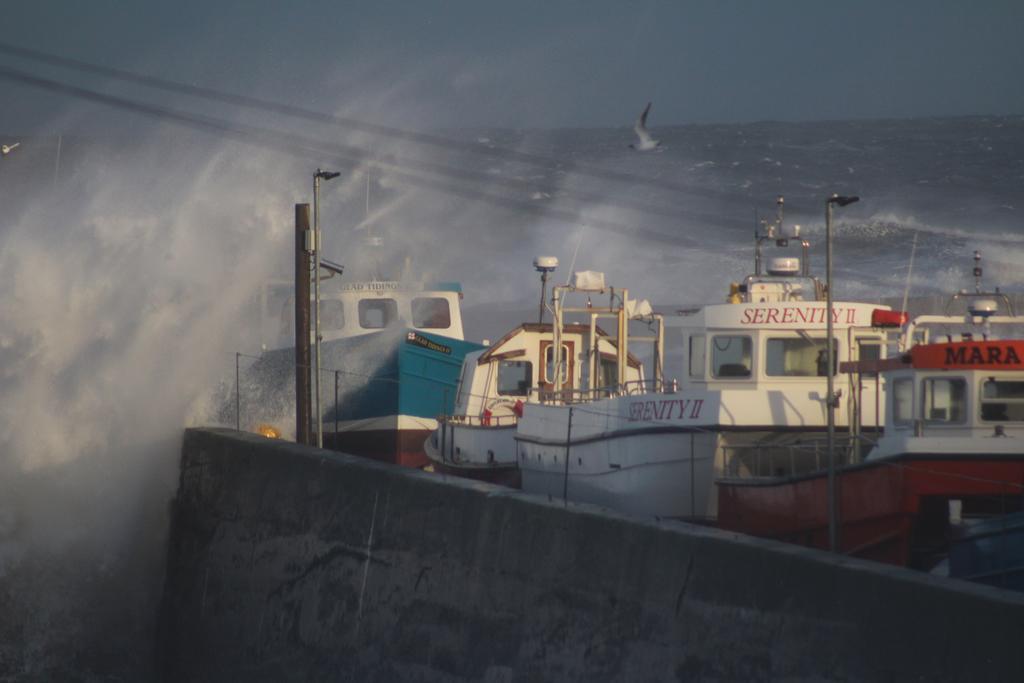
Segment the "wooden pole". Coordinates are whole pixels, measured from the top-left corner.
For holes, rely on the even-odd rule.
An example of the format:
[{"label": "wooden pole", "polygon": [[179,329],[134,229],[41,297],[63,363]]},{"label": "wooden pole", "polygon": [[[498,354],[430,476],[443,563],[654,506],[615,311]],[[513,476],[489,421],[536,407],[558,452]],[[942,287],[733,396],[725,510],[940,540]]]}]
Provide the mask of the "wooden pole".
[{"label": "wooden pole", "polygon": [[306,247],[307,234],[310,228],[310,204],[295,204],[295,211],[295,363],[296,411],[296,443],[311,445],[310,418],[311,414],[310,371],[310,255]]}]

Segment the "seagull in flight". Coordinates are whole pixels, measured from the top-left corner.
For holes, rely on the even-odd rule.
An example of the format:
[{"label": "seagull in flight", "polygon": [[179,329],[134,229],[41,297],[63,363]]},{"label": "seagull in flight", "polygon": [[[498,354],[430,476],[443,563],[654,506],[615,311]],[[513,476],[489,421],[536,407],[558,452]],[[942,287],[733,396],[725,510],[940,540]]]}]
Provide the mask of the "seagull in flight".
[{"label": "seagull in flight", "polygon": [[20,145],[20,142],[17,142],[12,145],[3,144],[0,148],[0,152],[4,156],[8,155],[12,151]]},{"label": "seagull in flight", "polygon": [[634,125],[634,130],[638,138],[638,143],[629,145],[629,147],[638,151],[647,151],[659,148],[661,144],[660,141],[654,140],[649,133],[646,127],[646,122],[651,106],[651,102],[648,102],[646,106]]}]

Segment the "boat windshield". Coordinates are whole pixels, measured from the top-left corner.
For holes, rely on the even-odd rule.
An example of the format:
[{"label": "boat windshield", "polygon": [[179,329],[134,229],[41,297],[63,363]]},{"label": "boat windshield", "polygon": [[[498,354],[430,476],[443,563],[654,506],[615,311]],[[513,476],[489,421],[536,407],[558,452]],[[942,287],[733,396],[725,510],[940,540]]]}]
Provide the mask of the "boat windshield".
[{"label": "boat windshield", "polygon": [[926,378],[922,382],[924,417],[928,423],[956,423],[963,422],[966,417],[966,381],[962,378]]},{"label": "boat windshield", "polygon": [[712,340],[712,366],[714,378],[750,378],[752,369],[752,342],[750,336],[726,335],[715,335]]},{"label": "boat windshield", "polygon": [[[823,377],[827,375],[827,355],[825,338],[796,337],[785,337],[783,338],[768,338],[766,345],[766,363],[765,374],[769,376]],[[838,367],[837,361],[839,344],[836,339],[833,344],[833,370],[835,375]]]},{"label": "boat windshield", "polygon": [[398,314],[396,300],[391,298],[381,298],[379,299],[363,299],[358,302],[359,322],[361,327],[365,329],[382,329],[397,322]]},{"label": "boat windshield", "polygon": [[533,380],[532,363],[528,361],[500,361],[498,368],[497,393],[501,395],[527,396]]},{"label": "boat windshield", "polygon": [[1024,382],[989,378],[982,384],[981,399],[981,417],[982,421],[1015,422],[1024,421]]},{"label": "boat windshield", "polygon": [[419,297],[413,299],[411,303],[412,318],[414,327],[429,329],[448,329],[451,325],[451,318],[449,302],[445,298],[435,297]]},{"label": "boat windshield", "polygon": [[914,419],[913,410],[913,380],[908,377],[895,379],[892,383],[893,405],[893,417],[894,423],[904,425],[911,423]]}]

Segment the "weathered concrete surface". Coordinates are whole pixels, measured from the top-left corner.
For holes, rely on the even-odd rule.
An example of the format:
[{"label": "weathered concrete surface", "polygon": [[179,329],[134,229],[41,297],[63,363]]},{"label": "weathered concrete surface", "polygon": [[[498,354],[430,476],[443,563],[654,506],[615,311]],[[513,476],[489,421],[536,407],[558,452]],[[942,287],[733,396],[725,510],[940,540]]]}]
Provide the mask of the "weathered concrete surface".
[{"label": "weathered concrete surface", "polygon": [[169,680],[562,681],[685,681],[708,680],[911,681],[1015,680],[1024,669],[1024,597],[678,523],[641,522],[587,508],[540,501],[523,494],[225,431],[191,430],[186,433],[161,620],[162,669]]}]

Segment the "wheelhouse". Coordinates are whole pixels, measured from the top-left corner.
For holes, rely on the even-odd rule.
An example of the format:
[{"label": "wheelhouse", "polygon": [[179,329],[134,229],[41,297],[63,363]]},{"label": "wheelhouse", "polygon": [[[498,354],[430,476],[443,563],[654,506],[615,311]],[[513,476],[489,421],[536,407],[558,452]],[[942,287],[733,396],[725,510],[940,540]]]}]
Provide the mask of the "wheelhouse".
[{"label": "wheelhouse", "polygon": [[[394,281],[340,283],[337,287],[322,287],[320,306],[320,327],[323,341],[372,333],[395,327],[404,327],[460,339],[464,337],[460,303],[462,296],[461,286],[456,283],[407,283]],[[261,335],[263,344],[268,348],[291,346],[294,342],[294,283],[272,283],[265,286],[262,297]]]},{"label": "wheelhouse", "polygon": [[[618,353],[615,341],[599,328],[595,328],[596,341],[591,342],[591,327],[583,324],[564,324],[560,340],[561,352],[557,358],[552,324],[526,323],[509,332],[485,350],[467,355],[463,364],[455,406],[455,415],[498,417],[513,415],[518,404],[537,399],[539,394],[552,391],[557,383],[562,391],[577,392],[589,385],[589,364],[582,360],[595,353],[595,387],[617,386]],[[628,353],[626,376],[628,381],[643,381],[642,361]]]}]

